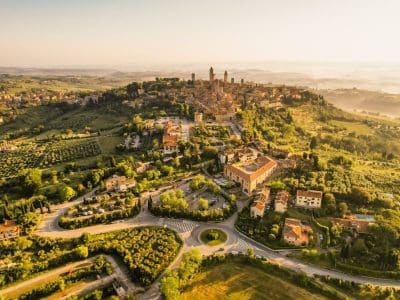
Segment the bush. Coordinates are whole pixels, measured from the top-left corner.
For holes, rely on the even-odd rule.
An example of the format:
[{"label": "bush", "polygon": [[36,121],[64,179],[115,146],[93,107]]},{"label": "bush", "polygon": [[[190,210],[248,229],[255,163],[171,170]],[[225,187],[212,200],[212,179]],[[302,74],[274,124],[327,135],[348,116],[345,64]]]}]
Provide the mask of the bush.
[{"label": "bush", "polygon": [[85,227],[90,226],[97,224],[111,223],[112,221],[126,218],[130,218],[134,217],[140,213],[141,208],[140,204],[131,207],[115,211],[111,213],[107,214],[102,214],[98,215],[96,214],[90,217],[86,218],[71,218],[64,216],[59,219],[59,223],[60,227],[67,229],[73,229]]}]

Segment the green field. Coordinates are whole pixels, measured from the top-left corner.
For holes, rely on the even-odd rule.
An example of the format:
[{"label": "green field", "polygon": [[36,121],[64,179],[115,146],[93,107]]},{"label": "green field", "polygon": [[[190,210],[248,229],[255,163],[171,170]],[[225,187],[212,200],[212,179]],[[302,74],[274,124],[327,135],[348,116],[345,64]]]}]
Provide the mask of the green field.
[{"label": "green field", "polygon": [[278,299],[305,299],[310,300],[327,298],[313,294],[304,289],[298,287],[281,279],[271,275],[255,267],[235,262],[228,262],[217,266],[196,275],[190,285],[184,291],[181,296],[182,300],[196,299],[197,300],[206,299],[210,300],[215,299],[236,299],[240,300],[253,299],[267,299],[271,300]]},{"label": "green field", "polygon": [[354,132],[358,134],[364,135],[368,135],[373,134],[373,129],[370,127],[368,125],[356,122],[343,121],[337,120],[331,120],[329,123],[332,125],[338,126],[338,127],[346,129],[347,131]]},{"label": "green field", "polygon": [[200,240],[201,238],[202,242],[209,246],[215,246],[223,243],[226,242],[227,238],[227,234],[223,231],[218,229],[206,229],[208,230],[204,230],[200,235]]}]

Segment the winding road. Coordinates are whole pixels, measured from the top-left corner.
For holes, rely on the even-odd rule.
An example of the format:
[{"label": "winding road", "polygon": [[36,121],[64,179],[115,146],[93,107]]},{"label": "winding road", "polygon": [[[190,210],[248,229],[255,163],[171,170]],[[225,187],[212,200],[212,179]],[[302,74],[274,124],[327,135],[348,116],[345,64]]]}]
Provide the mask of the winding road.
[{"label": "winding road", "polygon": [[[400,288],[400,281],[391,279],[375,278],[346,274],[335,270],[325,269],[321,267],[307,264],[286,256],[284,250],[283,252],[271,249],[253,240],[237,231],[234,226],[235,221],[237,217],[237,213],[223,222],[219,223],[210,223],[176,219],[156,217],[147,210],[147,205],[143,205],[143,209],[139,215],[133,218],[117,221],[110,224],[103,224],[71,230],[67,230],[63,229],[58,226],[58,220],[70,206],[75,205],[83,200],[84,196],[74,201],[54,207],[52,213],[46,215],[36,232],[37,235],[53,238],[73,238],[78,237],[85,233],[95,234],[139,226],[155,225],[169,228],[178,232],[184,242],[183,247],[178,256],[168,269],[172,269],[178,266],[183,253],[193,248],[198,248],[203,255],[210,255],[216,253],[246,253],[248,248],[253,248],[255,255],[263,257],[284,267],[305,273],[309,276],[318,275],[328,275],[332,277],[363,284],[380,285],[378,286]],[[205,245],[200,241],[199,236],[202,231],[209,228],[217,228],[222,230],[228,234],[228,239],[224,244],[212,247]],[[159,299],[159,294],[158,286],[160,281],[158,281],[140,298],[147,299]],[[121,269],[114,265],[115,270]]]}]

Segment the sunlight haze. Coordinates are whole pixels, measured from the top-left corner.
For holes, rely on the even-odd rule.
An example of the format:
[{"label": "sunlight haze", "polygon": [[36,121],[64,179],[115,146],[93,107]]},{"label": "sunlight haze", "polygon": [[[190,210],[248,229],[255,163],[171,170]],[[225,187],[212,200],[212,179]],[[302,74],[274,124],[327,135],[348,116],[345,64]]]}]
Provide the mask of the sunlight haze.
[{"label": "sunlight haze", "polygon": [[303,61],[400,62],[400,42],[398,38],[400,2],[396,1],[254,1],[109,1],[61,1],[57,0],[19,1],[0,0],[0,33],[3,41],[0,45],[0,65],[24,67],[116,67],[124,65],[160,65],[194,63],[225,62]]}]

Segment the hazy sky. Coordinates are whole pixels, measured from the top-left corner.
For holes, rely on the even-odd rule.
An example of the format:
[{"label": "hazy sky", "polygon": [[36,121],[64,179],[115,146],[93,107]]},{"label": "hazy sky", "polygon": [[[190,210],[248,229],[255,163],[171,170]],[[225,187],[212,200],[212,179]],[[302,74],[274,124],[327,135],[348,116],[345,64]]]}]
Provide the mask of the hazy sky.
[{"label": "hazy sky", "polygon": [[156,64],[275,61],[400,61],[400,0],[390,0],[281,0],[247,1],[201,0],[196,1],[184,0],[147,0],[137,1],[111,0],[107,1],[99,0],[0,0],[0,66],[119,66],[129,64]]}]

